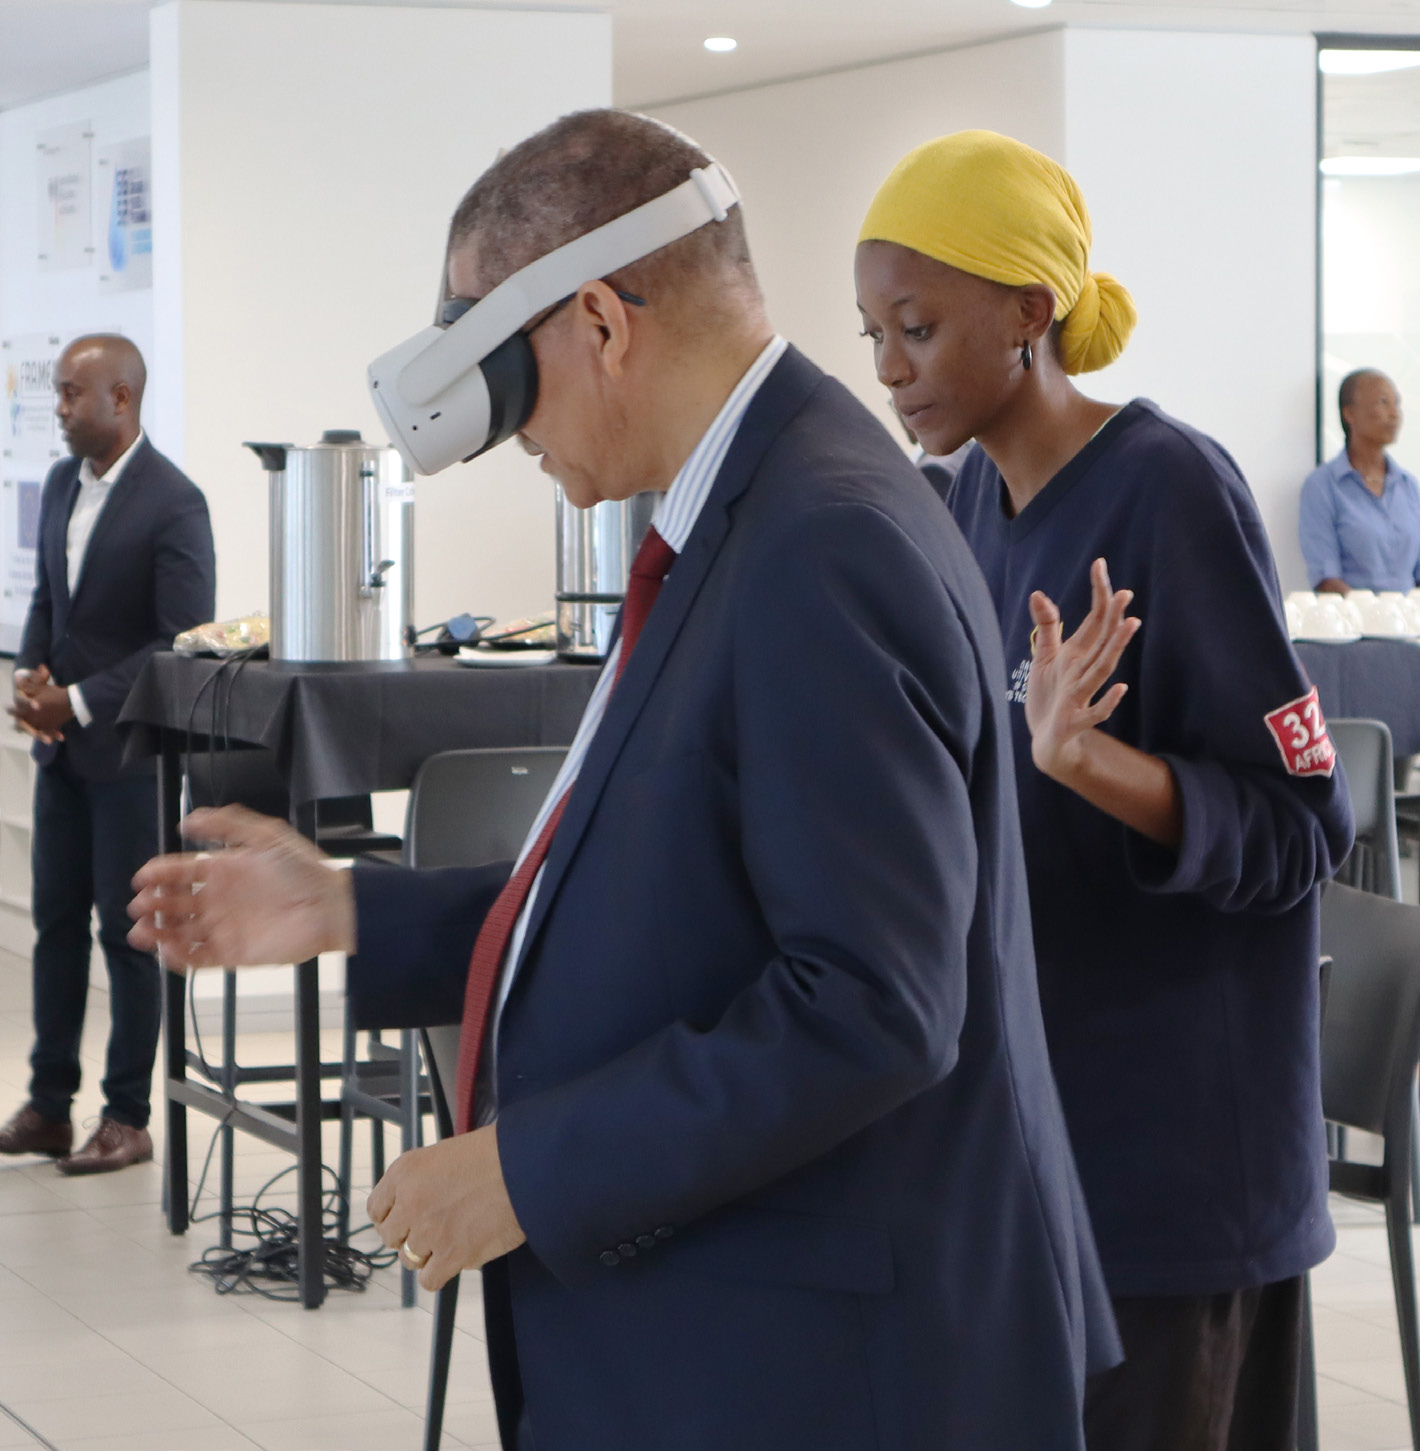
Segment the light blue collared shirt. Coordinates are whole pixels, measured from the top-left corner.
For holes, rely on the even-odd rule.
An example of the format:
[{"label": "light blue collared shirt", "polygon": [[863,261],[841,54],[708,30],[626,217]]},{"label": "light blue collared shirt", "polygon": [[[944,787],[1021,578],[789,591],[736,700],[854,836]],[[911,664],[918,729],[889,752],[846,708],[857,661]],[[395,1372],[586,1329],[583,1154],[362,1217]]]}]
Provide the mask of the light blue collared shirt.
[{"label": "light blue collared shirt", "polygon": [[1351,587],[1383,591],[1407,591],[1420,583],[1420,483],[1387,455],[1384,492],[1378,497],[1368,488],[1344,450],[1312,472],[1302,486],[1299,525],[1300,543],[1312,588],[1327,578],[1339,578]]},{"label": "light blue collared shirt", "polygon": [[[787,347],[786,339],[776,335],[746,371],[676,476],[654,513],[652,524],[678,556],[683,551],[741,423],[753,399]],[[497,1118],[496,1071],[497,1026],[521,958],[526,931],[537,899],[543,873],[540,868],[512,933],[503,961],[487,1028],[485,1049],[480,1060],[476,1098],[478,1126],[486,1125]],[[602,720],[616,677],[622,645],[619,638],[607,659],[563,765],[525,839],[514,870],[537,839],[549,815],[575,781]]]}]

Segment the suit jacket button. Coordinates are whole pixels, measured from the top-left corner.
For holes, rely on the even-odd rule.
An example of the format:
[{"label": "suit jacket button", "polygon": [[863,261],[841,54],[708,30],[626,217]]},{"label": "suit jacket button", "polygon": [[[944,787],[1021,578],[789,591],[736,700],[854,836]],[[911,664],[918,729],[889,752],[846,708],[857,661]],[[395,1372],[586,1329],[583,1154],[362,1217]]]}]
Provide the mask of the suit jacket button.
[{"label": "suit jacket button", "polygon": [[617,1252],[622,1260],[627,1260],[634,1258],[637,1253],[636,1245],[630,1242],[622,1242],[617,1247]]},{"label": "suit jacket button", "polygon": [[658,1240],[666,1240],[672,1237],[675,1232],[674,1227],[670,1225],[662,1225],[654,1230],[654,1237]]},{"label": "suit jacket button", "polygon": [[613,1267],[620,1265],[621,1259],[616,1250],[609,1249],[602,1252],[599,1256],[600,1261],[604,1266]]},{"label": "suit jacket button", "polygon": [[643,1250],[648,1250],[654,1248],[657,1242],[653,1234],[647,1233],[642,1233],[636,1237],[636,1245]]}]

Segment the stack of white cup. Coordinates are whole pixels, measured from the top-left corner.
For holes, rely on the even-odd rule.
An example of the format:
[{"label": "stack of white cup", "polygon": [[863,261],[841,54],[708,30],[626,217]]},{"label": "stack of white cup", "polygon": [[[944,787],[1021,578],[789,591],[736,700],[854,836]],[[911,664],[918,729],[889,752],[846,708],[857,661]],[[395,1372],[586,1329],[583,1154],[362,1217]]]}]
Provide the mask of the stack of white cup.
[{"label": "stack of white cup", "polygon": [[1298,591],[1288,595],[1284,603],[1289,633],[1293,639],[1344,641],[1363,637],[1413,639],[1420,636],[1420,587],[1407,593],[1354,589],[1347,595]]}]

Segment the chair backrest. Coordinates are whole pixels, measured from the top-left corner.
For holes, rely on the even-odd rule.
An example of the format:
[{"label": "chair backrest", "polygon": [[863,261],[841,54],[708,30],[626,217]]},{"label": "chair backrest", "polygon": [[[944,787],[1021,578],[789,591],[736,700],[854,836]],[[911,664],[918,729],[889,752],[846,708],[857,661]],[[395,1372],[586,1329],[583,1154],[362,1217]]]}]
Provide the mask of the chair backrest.
[{"label": "chair backrest", "polygon": [[1420,1057],[1420,907],[1333,883],[1324,889],[1321,910],[1321,948],[1332,958],[1321,1047],[1323,1113],[1329,1121],[1384,1135],[1387,1167],[1408,1173],[1413,1106],[1412,1087]]},{"label": "chair backrest", "polygon": [[[567,754],[562,747],[454,750],[430,757],[421,768],[410,790],[403,853],[407,865],[422,868],[476,865],[515,857]],[[456,1024],[420,1030],[439,1137],[451,1136],[460,1032]]]},{"label": "chair backrest", "polygon": [[438,1137],[444,1138],[453,1136],[460,1030],[456,1023],[426,1028],[420,1030]]},{"label": "chair backrest", "polygon": [[411,788],[406,818],[404,851],[406,864],[414,867],[473,866],[515,857],[567,754],[564,748],[537,747],[501,749],[474,749],[443,752],[428,758],[420,769]]},{"label": "chair backrest", "polygon": [[1399,848],[1395,820],[1393,751],[1390,730],[1379,720],[1339,719],[1328,722],[1329,734],[1342,762],[1351,795],[1355,823],[1357,847],[1338,873],[1338,880],[1399,900],[1401,896]]}]

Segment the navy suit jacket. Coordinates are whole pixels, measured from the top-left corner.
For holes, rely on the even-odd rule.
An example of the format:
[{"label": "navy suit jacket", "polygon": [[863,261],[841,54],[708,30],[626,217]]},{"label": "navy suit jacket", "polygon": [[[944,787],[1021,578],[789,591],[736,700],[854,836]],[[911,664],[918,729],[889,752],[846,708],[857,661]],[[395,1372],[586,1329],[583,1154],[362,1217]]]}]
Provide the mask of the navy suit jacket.
[{"label": "navy suit jacket", "polygon": [[93,721],[85,728],[71,720],[60,746],[35,745],[33,755],[46,765],[62,751],[71,770],[87,780],[104,781],[154,771],[151,758],[125,768],[118,713],[145,660],[156,650],[169,648],[175,634],[212,618],[215,610],[215,561],[207,504],[200,490],[145,438],[112,488],[95,523],[74,594],[70,595],[67,562],[67,528],[79,491],[79,459],[65,459],[52,467],[42,493],[35,588],[15,665],[26,669],[46,663],[56,684],[80,686]]},{"label": "navy suit jacket", "polygon": [[[1083,1376],[1115,1356],[1114,1333],[1047,1059],[1036,986],[999,642],[992,604],[961,537],[928,484],[858,402],[791,348],[753,400],[685,550],[673,567],[608,707],[554,839],[498,1040],[501,1166],[528,1243],[505,1261],[517,1373],[496,1352],[509,1327],[489,1325],[500,1408],[524,1394],[536,1451],[1062,1451],[1079,1448]],[[505,871],[356,870],[360,952],[350,961],[350,992],[365,1024],[458,1019],[469,948]]]}]

